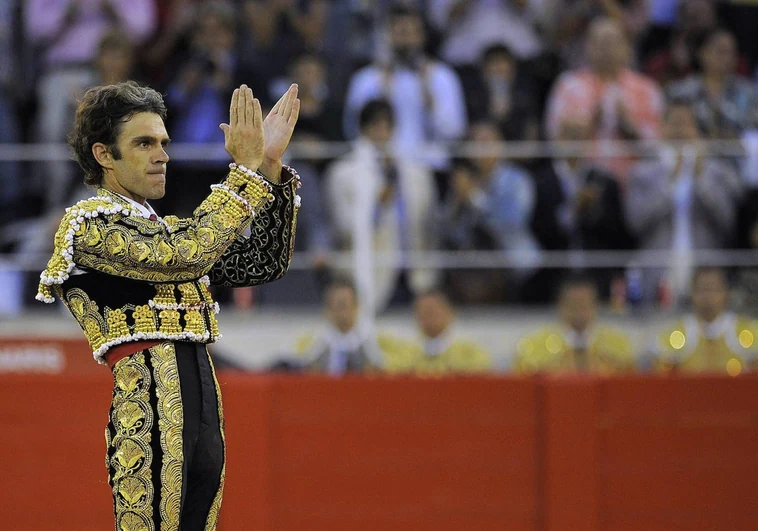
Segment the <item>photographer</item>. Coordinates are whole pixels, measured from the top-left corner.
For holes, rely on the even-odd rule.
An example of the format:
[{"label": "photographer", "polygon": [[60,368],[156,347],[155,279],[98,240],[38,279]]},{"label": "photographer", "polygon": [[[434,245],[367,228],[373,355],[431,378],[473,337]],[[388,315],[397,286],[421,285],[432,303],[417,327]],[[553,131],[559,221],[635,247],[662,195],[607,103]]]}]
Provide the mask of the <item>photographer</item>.
[{"label": "photographer", "polygon": [[[448,66],[428,56],[424,51],[427,35],[421,14],[404,8],[394,8],[390,14],[388,31],[391,50],[388,58],[380,60],[358,71],[350,81],[345,112],[345,133],[348,138],[355,138],[358,134],[358,115],[366,103],[377,98],[386,98],[392,105],[396,119],[395,130],[392,141],[399,155],[418,157],[419,149],[427,142],[456,140],[465,134],[467,121],[464,97],[460,81],[456,73]],[[446,158],[442,152],[431,155],[430,161],[437,170],[445,166]]]},{"label": "photographer", "polygon": [[[220,3],[204,5],[196,13],[192,26],[190,48],[184,59],[179,61],[174,75],[168,86],[166,99],[171,108],[175,109],[170,124],[173,132],[172,139],[178,143],[222,143],[223,135],[218,126],[228,111],[228,95],[237,80],[255,78],[242,72],[235,48],[236,40],[235,12],[230,6]],[[175,167],[184,177],[180,180],[170,181],[166,197],[160,204],[161,208],[174,211],[181,215],[189,215],[212,182],[208,181],[209,167],[223,165],[223,150],[215,157],[204,157],[203,161],[177,161]]]}]

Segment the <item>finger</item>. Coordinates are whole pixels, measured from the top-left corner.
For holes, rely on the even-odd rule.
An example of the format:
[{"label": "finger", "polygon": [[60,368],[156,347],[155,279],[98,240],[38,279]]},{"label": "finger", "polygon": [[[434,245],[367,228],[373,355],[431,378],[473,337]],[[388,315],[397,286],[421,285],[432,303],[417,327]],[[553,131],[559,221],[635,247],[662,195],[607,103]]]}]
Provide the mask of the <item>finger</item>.
[{"label": "finger", "polygon": [[245,92],[246,92],[245,112],[246,116],[246,124],[249,126],[253,125],[255,121],[255,112],[253,100],[253,95],[252,91],[249,87]]},{"label": "finger", "polygon": [[286,108],[288,102],[291,96],[293,84],[288,89],[281,97],[279,102],[278,114],[284,115]]},{"label": "finger", "polygon": [[220,125],[219,123],[219,128],[224,132],[225,138],[228,133],[230,128],[230,126],[229,125],[225,123],[221,123]]},{"label": "finger", "polygon": [[247,86],[243,84],[240,88],[237,113],[238,113],[239,126],[246,126],[246,111],[248,95],[247,92]]},{"label": "finger", "polygon": [[293,128],[296,123],[299,117],[300,105],[300,101],[298,97],[294,102],[293,105],[291,114],[288,120],[288,124]]},{"label": "finger", "polygon": [[271,109],[269,114],[276,114],[279,110],[281,107],[283,101],[285,100],[287,93],[285,93],[276,103],[272,109]]},{"label": "finger", "polygon": [[238,118],[237,113],[239,97],[239,89],[235,89],[233,93],[231,102],[230,107],[230,126],[234,126],[238,125]]},{"label": "finger", "polygon": [[287,98],[284,109],[281,113],[285,119],[289,120],[292,112],[293,102],[297,99],[298,89],[297,85],[293,84],[289,91],[288,90]]},{"label": "finger", "polygon": [[262,122],[263,122],[261,105],[259,100],[256,97],[253,101],[254,107],[254,119],[253,123],[255,130],[263,129]]}]

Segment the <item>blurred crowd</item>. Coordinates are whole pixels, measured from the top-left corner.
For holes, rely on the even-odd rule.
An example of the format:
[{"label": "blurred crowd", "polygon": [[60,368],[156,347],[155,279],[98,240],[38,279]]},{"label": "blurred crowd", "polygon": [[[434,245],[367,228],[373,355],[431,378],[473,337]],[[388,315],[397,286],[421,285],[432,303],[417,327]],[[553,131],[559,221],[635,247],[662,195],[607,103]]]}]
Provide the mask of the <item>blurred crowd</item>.
[{"label": "blurred crowd", "polygon": [[634,341],[628,331],[605,320],[598,310],[598,289],[593,279],[577,273],[561,283],[553,322],[537,325],[512,344],[499,340],[495,351],[490,351],[471,336],[465,324],[457,322],[454,306],[444,291],[435,289],[417,294],[412,304],[416,337],[401,336],[392,330],[378,329],[362,316],[355,286],[345,279],[332,282],[325,291],[323,324],[283,351],[270,369],[303,372],[319,372],[338,377],[348,373],[371,374],[410,374],[428,376],[458,374],[480,374],[506,371],[516,374],[586,374],[615,375],[639,372],[737,375],[758,369],[758,321],[729,310],[729,283],[725,270],[713,267],[702,267],[695,270],[690,288],[692,310],[667,323],[654,326],[649,337]]},{"label": "blurred crowd", "polygon": [[[363,300],[375,312],[397,303],[423,305],[441,285],[454,303],[546,303],[565,296],[564,280],[582,270],[582,251],[671,251],[676,258],[657,268],[594,268],[587,271],[601,300],[627,299],[663,303],[688,299],[697,263],[697,251],[758,247],[758,128],[758,39],[758,7],[747,2],[716,0],[6,0],[0,3],[0,143],[64,143],[78,99],[89,86],[135,78],[163,92],[169,108],[168,130],[175,144],[198,144],[204,155],[193,160],[173,154],[166,197],[154,205],[159,212],[188,215],[222,174],[226,160],[220,123],[225,121],[232,87],[245,82],[266,107],[293,81],[299,84],[302,106],[295,141],[300,148],[291,162],[304,182],[297,246],[311,261],[317,301],[330,276],[348,274],[359,290],[372,286]],[[77,168],[47,145],[22,161],[0,155],[0,252],[13,253],[22,262],[49,249],[51,232],[66,205],[87,194]],[[514,267],[441,270],[405,260],[410,254],[430,250],[502,252]],[[586,150],[553,156],[503,157],[496,148],[539,140],[553,147],[580,141]],[[364,257],[390,257],[388,267],[338,267],[330,261],[332,251],[352,251]],[[577,251],[563,268],[544,268],[540,251]],[[616,154],[615,141],[641,141],[645,153]],[[755,275],[742,271],[741,286],[755,287]],[[728,141],[729,154],[714,152],[713,141]]]}]

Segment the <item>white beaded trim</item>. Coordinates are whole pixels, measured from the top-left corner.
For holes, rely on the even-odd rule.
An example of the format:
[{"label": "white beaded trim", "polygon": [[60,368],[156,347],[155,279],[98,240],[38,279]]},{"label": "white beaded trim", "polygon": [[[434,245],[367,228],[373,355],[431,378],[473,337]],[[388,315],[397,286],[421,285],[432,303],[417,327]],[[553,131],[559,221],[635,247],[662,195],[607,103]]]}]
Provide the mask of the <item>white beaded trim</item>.
[{"label": "white beaded trim", "polygon": [[195,304],[175,303],[167,304],[155,303],[154,300],[149,300],[148,305],[152,308],[158,310],[200,310],[208,308],[212,308],[215,314],[220,313],[220,307],[218,303],[209,304],[208,302],[202,302]]},{"label": "white beaded trim", "polygon": [[206,275],[198,279],[198,282],[205,285],[206,287],[210,287],[211,283],[210,279],[208,275]]},{"label": "white beaded trim", "polygon": [[176,334],[168,334],[160,332],[151,332],[149,333],[141,332],[126,336],[120,337],[105,343],[99,348],[93,352],[93,356],[96,361],[101,364],[105,364],[104,355],[109,349],[120,344],[142,340],[155,340],[159,339],[164,340],[179,341],[186,340],[196,342],[216,341],[222,338],[221,334],[212,337],[208,331],[201,335],[190,332],[184,332]]},{"label": "white beaded trim", "polygon": [[301,179],[298,172],[292,167],[287,165],[283,165],[283,168],[293,175],[296,181],[296,188],[298,189],[302,187],[302,184]]},{"label": "white beaded trim", "polygon": [[[67,265],[66,270],[60,273],[56,276],[46,276],[44,270],[40,275],[41,283],[48,286],[64,283],[69,277],[70,272],[74,269],[75,265],[73,261],[73,242],[75,233],[81,228],[81,224],[87,219],[97,218],[100,214],[105,215],[120,214],[126,216],[132,214],[129,209],[125,208],[120,204],[114,202],[112,198],[105,196],[98,196],[95,198],[89,198],[80,201],[73,206],[66,209],[66,214],[71,214],[77,216],[68,222],[70,226],[65,235],[63,240],[68,243],[65,248],[60,251]],[[94,199],[100,199],[113,205],[109,207],[98,206],[95,210],[87,211],[82,208],[77,208],[79,205],[93,200]],[[53,298],[43,296],[39,292],[35,298],[43,302],[50,303],[54,302]]]},{"label": "white beaded trim", "polygon": [[257,180],[266,186],[270,194],[274,191],[271,183],[267,179],[257,172],[250,169],[243,165],[234,163],[230,163],[229,167],[231,171],[235,168],[247,174],[251,178]]},{"label": "white beaded trim", "polygon": [[295,199],[295,208],[300,208],[302,201],[300,196],[296,194]]}]

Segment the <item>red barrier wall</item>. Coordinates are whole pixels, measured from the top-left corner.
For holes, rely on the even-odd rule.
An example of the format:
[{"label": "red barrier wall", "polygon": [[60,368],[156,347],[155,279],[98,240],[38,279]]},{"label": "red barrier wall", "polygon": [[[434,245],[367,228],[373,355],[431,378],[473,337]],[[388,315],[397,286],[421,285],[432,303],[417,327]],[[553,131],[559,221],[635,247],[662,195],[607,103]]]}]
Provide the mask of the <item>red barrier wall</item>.
[{"label": "red barrier wall", "polygon": [[[659,379],[655,378],[589,379],[346,379],[275,377],[227,374],[220,376],[227,417],[229,460],[220,531],[369,530],[662,531],[755,530],[758,518],[758,379]],[[110,395],[109,374],[91,376],[4,376],[0,378],[0,529],[26,531],[111,530],[111,506],[104,462],[104,429]]]}]

